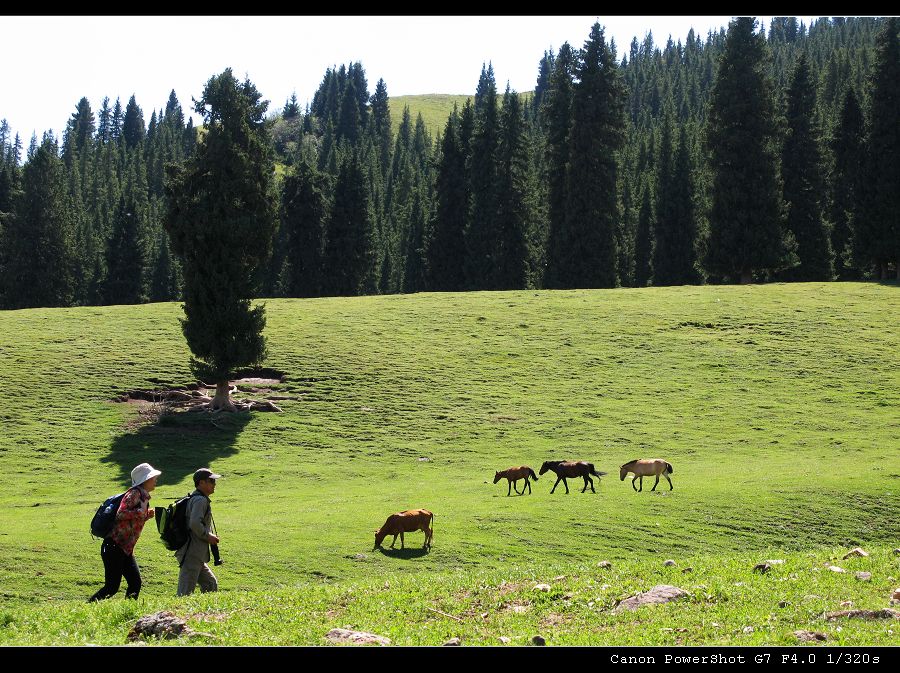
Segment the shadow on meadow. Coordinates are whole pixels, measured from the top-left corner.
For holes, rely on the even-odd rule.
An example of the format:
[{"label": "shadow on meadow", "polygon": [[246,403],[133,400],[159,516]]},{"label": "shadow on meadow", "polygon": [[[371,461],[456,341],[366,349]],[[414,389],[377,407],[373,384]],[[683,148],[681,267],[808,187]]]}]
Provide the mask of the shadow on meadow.
[{"label": "shadow on meadow", "polygon": [[175,485],[187,479],[190,487],[193,472],[201,467],[209,467],[219,460],[235,454],[235,440],[252,418],[249,412],[213,415],[203,412],[199,413],[179,413],[162,416],[159,420],[118,436],[113,440],[108,457],[101,458],[101,462],[118,464],[123,481],[130,481],[131,470],[140,463],[147,462],[163,472],[157,481],[160,487]]},{"label": "shadow on meadow", "polygon": [[429,550],[420,547],[416,548],[409,548],[399,549],[381,548],[377,549],[385,556],[405,560],[423,557],[429,553]]}]

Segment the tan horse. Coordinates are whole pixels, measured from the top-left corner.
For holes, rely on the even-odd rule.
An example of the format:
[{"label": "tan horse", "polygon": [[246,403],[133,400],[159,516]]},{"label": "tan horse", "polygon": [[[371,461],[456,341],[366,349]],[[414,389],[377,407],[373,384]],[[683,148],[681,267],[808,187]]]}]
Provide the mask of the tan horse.
[{"label": "tan horse", "polygon": [[[531,494],[531,489],[529,477],[537,481],[538,477],[530,467],[526,466],[520,466],[516,467],[511,467],[505,470],[496,472],[493,482],[495,484],[502,478],[508,479],[508,496],[511,495],[510,488],[514,489],[517,494],[525,494],[525,486],[527,486],[529,494]],[[525,484],[521,493],[518,490],[515,484],[519,479],[525,479]]]},{"label": "tan horse", "polygon": [[[633,489],[639,492],[642,491],[642,482],[643,476],[656,476],[656,480],[651,490],[655,490],[661,474],[669,483],[670,487],[670,491],[674,489],[671,480],[668,475],[674,472],[671,464],[661,459],[635,459],[621,466],[620,471],[620,480],[623,481],[629,472],[635,475],[632,481]],[[640,477],[640,489],[636,488],[634,482]]]},{"label": "tan horse", "polygon": [[608,473],[595,471],[593,464],[582,461],[545,461],[538,473],[542,475],[550,469],[559,477],[550,492],[552,494],[560,481],[564,483],[567,495],[569,493],[566,478],[582,477],[584,480],[584,487],[581,492],[584,493],[589,484],[593,493],[597,493],[594,489],[593,482],[590,475],[600,477]]}]

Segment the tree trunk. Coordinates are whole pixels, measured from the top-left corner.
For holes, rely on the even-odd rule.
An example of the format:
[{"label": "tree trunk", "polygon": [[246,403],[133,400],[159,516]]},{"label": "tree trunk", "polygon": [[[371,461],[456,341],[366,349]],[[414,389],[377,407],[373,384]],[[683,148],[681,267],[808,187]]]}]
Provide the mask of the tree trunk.
[{"label": "tree trunk", "polygon": [[210,410],[220,410],[232,412],[236,412],[237,410],[230,397],[230,385],[228,381],[217,382],[216,387],[216,393],[210,404]]},{"label": "tree trunk", "polygon": [[740,284],[752,284],[752,270],[743,270],[741,273]]}]

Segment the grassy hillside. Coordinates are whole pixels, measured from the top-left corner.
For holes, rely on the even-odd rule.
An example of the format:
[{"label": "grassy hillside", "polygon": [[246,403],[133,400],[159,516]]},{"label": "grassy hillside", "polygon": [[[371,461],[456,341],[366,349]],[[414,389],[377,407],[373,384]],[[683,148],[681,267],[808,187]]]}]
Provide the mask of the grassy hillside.
[{"label": "grassy hillside", "polygon": [[[448,294],[267,301],[270,365],[288,376],[277,388],[284,414],[185,415],[147,424],[140,405],[111,402],[124,390],[191,383],[177,304],[0,312],[0,547],[1,643],[90,642],[89,634],[62,636],[43,606],[53,604],[58,615],[85,615],[86,623],[158,607],[249,609],[254,625],[266,619],[251,606],[274,591],[286,603],[309,600],[308,619],[343,627],[345,613],[316,608],[351,592],[383,602],[377,588],[387,581],[417,594],[413,603],[445,611],[437,597],[456,600],[453,586],[474,582],[498,590],[500,581],[549,581],[559,573],[581,577],[573,596],[607,583],[595,605],[605,605],[658,578],[662,559],[677,559],[679,571],[670,583],[786,582],[805,569],[795,591],[818,595],[823,605],[797,607],[807,619],[850,598],[883,608],[900,570],[889,549],[900,544],[898,441],[900,434],[900,293],[891,285],[834,283],[751,286]],[[206,464],[225,475],[213,499],[223,555],[219,596],[175,600],[177,565],[148,528],[135,550],[145,579],[141,606],[80,605],[103,582],[98,546],[87,533],[92,512],[103,498],[125,487],[131,467],[146,460],[163,471],[152,505],[190,491],[192,470]],[[593,495],[571,480],[569,496],[545,474],[529,496],[506,497],[506,483],[491,484],[495,469],[565,458],[589,460],[610,474]],[[410,534],[405,552],[372,552],[373,532],[391,512],[416,506],[435,511],[434,549],[421,554],[422,533]],[[632,458],[658,456],[672,462],[674,490],[635,492],[618,478],[618,466]],[[873,558],[846,562],[874,572],[871,584],[818,572],[842,550],[858,545],[872,547]],[[553,626],[562,642],[579,642],[580,620],[611,623],[582,600],[576,617]],[[762,577],[749,573],[752,564],[766,558],[788,558],[783,570]],[[635,641],[662,644],[660,624],[631,632]],[[599,559],[626,569],[614,582],[599,576]],[[887,642],[886,625],[860,638],[854,642]],[[540,621],[557,608],[548,605],[520,618]],[[684,608],[707,620],[705,598]],[[417,642],[393,615],[400,642]],[[414,592],[407,577],[424,576],[430,579]],[[231,640],[227,643],[253,642],[252,629]],[[701,575],[680,575],[685,564]],[[717,611],[735,610],[713,599]],[[694,642],[730,642],[714,636]]]},{"label": "grassy hillside", "polygon": [[[389,102],[391,117],[392,129],[395,134],[402,120],[403,111],[405,106],[409,106],[412,123],[415,124],[417,116],[421,112],[426,127],[434,139],[439,133],[443,134],[448,118],[455,104],[460,111],[468,98],[474,98],[473,94],[427,94],[419,95],[390,97]],[[519,94],[523,101],[529,99],[534,92],[524,92]],[[503,91],[498,91],[502,102]]]},{"label": "grassy hillside", "polygon": [[442,134],[448,118],[452,112],[454,104],[461,110],[466,100],[474,96],[470,94],[428,94],[422,95],[389,97],[392,129],[395,134],[402,120],[404,107],[409,105],[411,120],[414,125],[418,114],[422,114],[426,127],[434,139],[438,133]]}]

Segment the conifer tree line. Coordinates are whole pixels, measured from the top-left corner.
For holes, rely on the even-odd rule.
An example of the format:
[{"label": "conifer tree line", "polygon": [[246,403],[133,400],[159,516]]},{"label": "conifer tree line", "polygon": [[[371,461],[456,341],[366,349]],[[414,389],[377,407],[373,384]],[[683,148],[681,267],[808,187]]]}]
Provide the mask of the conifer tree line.
[{"label": "conifer tree line", "polygon": [[[394,129],[386,83],[379,79],[372,93],[361,62],[329,68],[310,101],[301,107],[295,94],[265,123],[277,164],[277,228],[271,250],[255,281],[257,295],[303,297],[435,291],[632,287],[710,283],[887,279],[900,274],[900,19],[823,17],[806,26],[792,17],[778,17],[765,27],[743,16],[719,31],[657,45],[649,33],[620,56],[598,23],[591,27],[583,44],[548,50],[538,64],[535,91],[524,94],[498,86],[491,63],[484,64],[472,98],[455,108],[435,135],[406,108]],[[182,264],[162,226],[167,205],[167,169],[192,159],[204,134],[185,116],[173,90],[164,108],[152,111],[148,124],[133,96],[125,106],[105,100],[95,114],[86,98],[79,101],[60,140],[48,132],[25,147],[4,121],[0,127],[0,306],[5,308],[131,303],[182,299]]]}]

